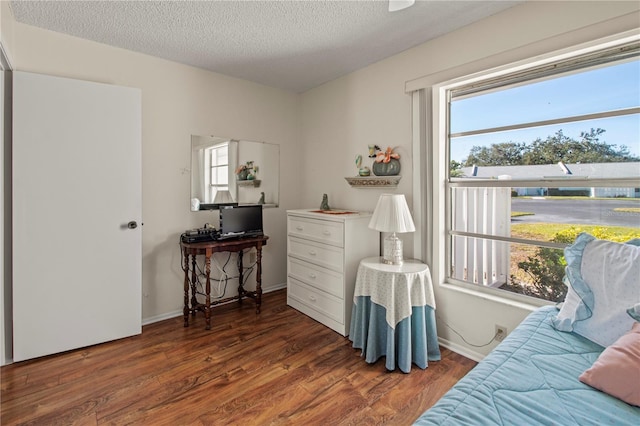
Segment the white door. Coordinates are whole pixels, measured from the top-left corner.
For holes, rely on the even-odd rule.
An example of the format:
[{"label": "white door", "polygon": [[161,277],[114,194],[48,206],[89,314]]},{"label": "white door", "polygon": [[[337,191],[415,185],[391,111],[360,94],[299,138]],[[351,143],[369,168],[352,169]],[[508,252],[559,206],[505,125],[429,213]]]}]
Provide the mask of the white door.
[{"label": "white door", "polygon": [[13,72],[13,196],[13,320],[14,362],[134,335],[141,331],[141,93],[136,89],[22,72]]}]

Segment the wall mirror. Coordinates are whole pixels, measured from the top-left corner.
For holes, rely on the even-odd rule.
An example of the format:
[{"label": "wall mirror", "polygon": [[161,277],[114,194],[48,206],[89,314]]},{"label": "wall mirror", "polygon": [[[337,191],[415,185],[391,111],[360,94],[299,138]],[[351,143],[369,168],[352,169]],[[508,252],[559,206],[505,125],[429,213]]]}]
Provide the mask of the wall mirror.
[{"label": "wall mirror", "polygon": [[279,145],[270,143],[231,139],[213,136],[203,136],[191,135],[191,203],[190,207],[192,211],[216,209],[225,204],[262,204],[266,207],[277,207],[279,203]]}]

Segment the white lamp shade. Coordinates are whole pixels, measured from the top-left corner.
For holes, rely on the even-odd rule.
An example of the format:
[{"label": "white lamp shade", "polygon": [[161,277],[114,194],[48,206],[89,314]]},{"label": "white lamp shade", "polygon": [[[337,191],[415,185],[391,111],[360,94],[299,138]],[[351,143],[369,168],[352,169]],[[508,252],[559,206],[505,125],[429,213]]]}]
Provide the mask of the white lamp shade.
[{"label": "white lamp shade", "polygon": [[369,228],[382,232],[393,232],[402,233],[415,231],[415,227],[404,194],[382,194],[379,199],[369,224]]},{"label": "white lamp shade", "polygon": [[234,201],[230,191],[226,190],[219,190],[218,192],[217,190],[214,200],[214,204],[220,204],[233,203]]}]

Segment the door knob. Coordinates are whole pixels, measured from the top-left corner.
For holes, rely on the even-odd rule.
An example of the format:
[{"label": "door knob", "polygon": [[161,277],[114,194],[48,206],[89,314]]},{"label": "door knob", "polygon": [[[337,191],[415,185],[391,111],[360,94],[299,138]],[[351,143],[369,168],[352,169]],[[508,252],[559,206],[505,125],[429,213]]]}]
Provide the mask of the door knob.
[{"label": "door knob", "polygon": [[130,229],[136,229],[138,225],[136,221],[130,221],[129,223],[128,221],[127,228]]}]

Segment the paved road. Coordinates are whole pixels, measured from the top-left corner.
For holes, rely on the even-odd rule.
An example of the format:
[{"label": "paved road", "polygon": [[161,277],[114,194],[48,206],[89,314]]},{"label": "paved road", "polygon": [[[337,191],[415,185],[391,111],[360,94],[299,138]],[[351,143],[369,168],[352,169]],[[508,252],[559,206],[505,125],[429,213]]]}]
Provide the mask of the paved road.
[{"label": "paved road", "polygon": [[620,208],[640,208],[640,201],[633,201],[617,199],[595,200],[558,199],[554,198],[546,199],[525,199],[514,197],[512,201],[512,212],[531,212],[535,215],[517,217],[512,219],[512,223],[562,223],[608,225],[613,226],[640,227],[640,213],[618,212],[613,209]]}]

